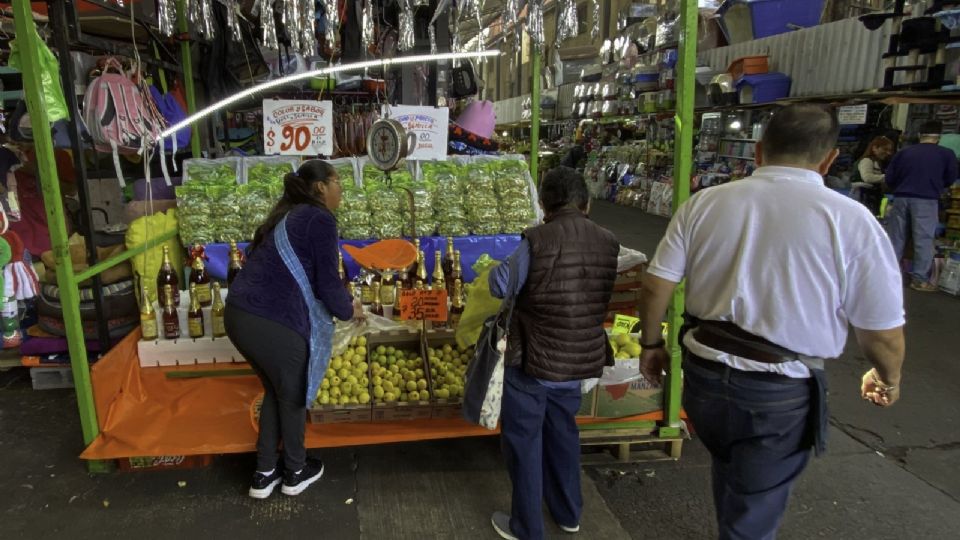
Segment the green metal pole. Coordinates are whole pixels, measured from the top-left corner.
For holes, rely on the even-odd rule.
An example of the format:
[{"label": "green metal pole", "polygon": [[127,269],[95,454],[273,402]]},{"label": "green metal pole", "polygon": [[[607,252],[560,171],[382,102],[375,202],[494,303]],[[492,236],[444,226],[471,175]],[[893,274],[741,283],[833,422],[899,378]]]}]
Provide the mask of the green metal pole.
[{"label": "green metal pole", "polygon": [[540,79],[541,65],[541,48],[537,45],[533,45],[531,59],[532,66],[531,127],[531,146],[530,169],[534,181],[539,187],[539,154],[540,108],[540,103],[541,83]]},{"label": "green metal pole", "polygon": [[[689,198],[692,169],[695,92],[695,80],[698,10],[698,0],[681,0],[678,71],[676,79],[677,91],[677,102],[675,138],[673,212]],[[682,390],[681,353],[678,340],[684,310],[685,286],[682,282],[677,288],[670,305],[669,319],[670,323],[669,338],[671,361],[668,378],[665,387],[665,422],[660,431],[661,437],[679,436],[680,429],[681,394]]]},{"label": "green metal pole", "polygon": [[[186,0],[176,0],[179,32],[183,35],[180,43],[185,95],[187,106],[187,114],[190,115],[196,112],[195,84],[194,84],[192,59],[189,36],[189,27],[187,16]],[[195,122],[191,126],[192,130],[191,143],[192,158],[201,158],[199,123]]]},{"label": "green metal pole", "polygon": [[[62,200],[53,147],[41,80],[42,69],[39,52],[42,45],[36,30],[29,0],[13,0],[16,38],[21,56],[24,93],[34,135],[34,144],[41,188],[56,267],[56,272],[72,370],[77,397],[84,443],[88,445],[99,435],[98,420],[94,403],[87,355],[81,319],[79,294],[68,246],[68,236],[63,211]],[[107,465],[102,462],[89,462],[90,471],[98,471]]]}]

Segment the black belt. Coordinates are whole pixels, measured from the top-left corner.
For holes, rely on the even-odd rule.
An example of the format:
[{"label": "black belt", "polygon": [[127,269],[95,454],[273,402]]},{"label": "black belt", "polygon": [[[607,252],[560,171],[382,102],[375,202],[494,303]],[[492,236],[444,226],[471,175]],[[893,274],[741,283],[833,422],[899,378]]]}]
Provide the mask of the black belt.
[{"label": "black belt", "polygon": [[696,341],[707,347],[735,356],[763,363],[775,364],[793,361],[801,359],[798,354],[758,336],[745,331],[733,323],[721,321],[707,321],[697,320],[694,328]]},{"label": "black belt", "polygon": [[728,370],[732,370],[736,371],[738,375],[757,380],[762,380],[768,382],[779,382],[788,383],[805,384],[810,380],[806,378],[793,378],[779,373],[756,371],[749,371],[741,370],[720,362],[703,358],[688,351],[686,351],[685,357],[687,361],[698,367],[721,375]]}]

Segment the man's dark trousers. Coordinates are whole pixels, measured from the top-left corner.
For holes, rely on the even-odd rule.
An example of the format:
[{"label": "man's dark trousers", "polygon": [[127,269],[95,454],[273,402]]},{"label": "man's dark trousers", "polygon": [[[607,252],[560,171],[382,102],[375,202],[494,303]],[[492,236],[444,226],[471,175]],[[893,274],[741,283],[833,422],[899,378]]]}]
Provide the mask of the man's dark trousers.
[{"label": "man's dark trousers", "polygon": [[558,525],[572,527],[579,525],[583,505],[580,480],[580,442],[575,417],[581,402],[580,388],[566,389],[549,388],[526,374],[519,368],[506,368],[505,372],[501,419],[501,439],[503,451],[513,487],[510,528],[513,534],[522,540],[541,540],[544,536],[543,513],[543,499]]},{"label": "man's dark trousers", "polygon": [[808,463],[813,444],[811,421],[812,380],[794,379],[775,374],[745,372],[691,355],[688,351],[684,364],[684,385],[683,404],[698,436],[712,455],[712,485],[720,540],[761,540],[774,539],[789,498],[792,485]]}]

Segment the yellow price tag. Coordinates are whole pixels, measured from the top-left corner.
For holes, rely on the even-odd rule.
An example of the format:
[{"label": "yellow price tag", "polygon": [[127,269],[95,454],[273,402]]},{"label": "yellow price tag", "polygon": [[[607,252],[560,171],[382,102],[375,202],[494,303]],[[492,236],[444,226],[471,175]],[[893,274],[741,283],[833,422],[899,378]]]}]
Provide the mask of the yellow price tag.
[{"label": "yellow price tag", "polygon": [[639,318],[619,314],[615,316],[611,332],[613,334],[626,334],[638,332],[639,330],[638,326],[640,322]]}]

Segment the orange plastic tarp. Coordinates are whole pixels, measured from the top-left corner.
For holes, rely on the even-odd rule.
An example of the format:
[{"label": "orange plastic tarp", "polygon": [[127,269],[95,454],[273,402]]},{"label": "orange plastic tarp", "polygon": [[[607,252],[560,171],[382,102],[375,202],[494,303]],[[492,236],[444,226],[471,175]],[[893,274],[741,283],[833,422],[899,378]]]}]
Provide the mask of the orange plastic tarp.
[{"label": "orange plastic tarp", "polygon": [[[180,371],[203,371],[223,369],[237,369],[237,365],[202,365],[195,368],[140,368],[137,353],[139,330],[129,335],[93,366],[91,377],[101,433],[80,456],[85,459],[108,459],[138,456],[218,454],[255,451],[256,434],[251,413],[254,402],[263,391],[259,380],[253,375],[188,378],[168,378],[165,373],[173,369]],[[311,448],[351,446],[487,435],[495,433],[458,419],[430,419],[384,423],[329,424],[307,424],[306,445]],[[606,418],[577,419],[581,424],[662,419],[662,412],[614,420]]]}]

